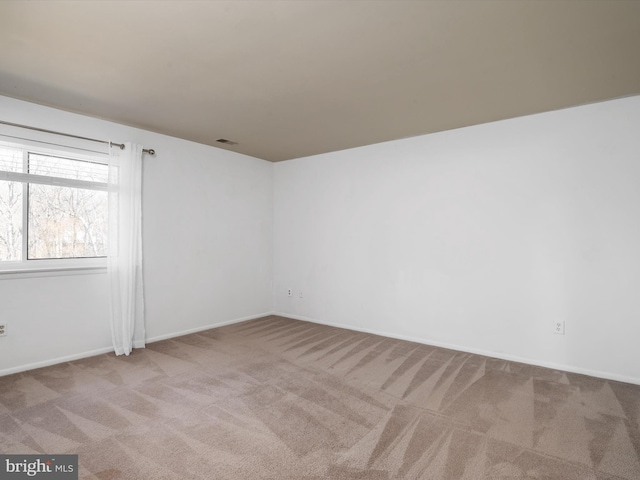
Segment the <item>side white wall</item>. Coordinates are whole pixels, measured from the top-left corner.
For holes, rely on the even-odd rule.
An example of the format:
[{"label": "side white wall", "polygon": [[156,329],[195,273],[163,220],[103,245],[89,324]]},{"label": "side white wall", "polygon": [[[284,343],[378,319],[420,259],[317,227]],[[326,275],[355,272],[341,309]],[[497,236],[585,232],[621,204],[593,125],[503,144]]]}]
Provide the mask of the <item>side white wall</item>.
[{"label": "side white wall", "polygon": [[[143,235],[147,338],[153,340],[251,317],[261,316],[272,311],[272,259],[273,165],[266,161],[207,146],[0,96],[0,119],[95,138],[137,142],[157,150],[156,157],[145,157],[143,169]],[[8,335],[0,338],[0,374],[109,350],[111,345],[108,312],[106,274],[13,279],[0,279],[0,318],[8,322]]]},{"label": "side white wall", "polygon": [[[640,383],[640,118],[640,96],[278,163],[275,167],[274,228],[274,296],[276,310],[282,314],[510,359]],[[552,334],[554,320],[566,320],[566,336]],[[294,288],[294,296],[287,297],[287,288]]]}]

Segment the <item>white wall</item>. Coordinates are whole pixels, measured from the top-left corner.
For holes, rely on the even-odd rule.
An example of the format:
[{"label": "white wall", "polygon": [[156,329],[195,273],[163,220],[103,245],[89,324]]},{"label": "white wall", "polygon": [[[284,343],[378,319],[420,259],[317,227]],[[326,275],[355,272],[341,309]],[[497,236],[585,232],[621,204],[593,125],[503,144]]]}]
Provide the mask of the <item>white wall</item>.
[{"label": "white wall", "polygon": [[[156,157],[145,157],[143,169],[143,236],[147,338],[153,340],[249,317],[261,316],[272,311],[272,231],[273,165],[269,162],[211,147],[0,96],[0,119],[85,136],[122,142],[131,141],[156,149]],[[0,338],[0,375],[110,349],[111,339],[108,321],[107,284],[106,274],[101,274],[0,280],[0,318],[9,322],[8,335]]]},{"label": "white wall", "polygon": [[[182,140],[11,99],[0,96],[0,119],[116,141],[136,141],[159,152],[144,161],[144,247],[148,338],[156,339],[271,312],[273,277],[275,309],[284,314],[436,344],[640,383],[640,214],[640,96],[274,164]],[[0,374],[110,349],[105,274],[0,280],[0,318],[9,322],[9,336],[0,338]],[[553,319],[566,319],[566,336],[551,334]],[[288,287],[297,289],[294,297],[285,296]]]},{"label": "white wall", "polygon": [[[634,97],[284,162],[275,165],[274,230],[274,294],[276,311],[287,315],[496,356],[640,383],[640,118],[640,97]],[[553,320],[566,320],[566,336],[552,334]],[[288,287],[296,289],[293,298],[285,295]]]}]

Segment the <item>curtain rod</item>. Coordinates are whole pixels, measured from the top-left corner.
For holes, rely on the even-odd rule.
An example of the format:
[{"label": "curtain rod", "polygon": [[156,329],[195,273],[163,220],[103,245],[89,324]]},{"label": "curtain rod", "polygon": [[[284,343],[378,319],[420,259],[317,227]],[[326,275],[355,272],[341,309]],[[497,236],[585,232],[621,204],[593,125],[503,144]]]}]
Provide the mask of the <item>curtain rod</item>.
[{"label": "curtain rod", "polygon": [[[109,141],[101,140],[60,132],[25,125],[14,123],[4,121],[0,120],[0,124],[2,124],[16,127],[28,129],[36,131],[80,139],[104,144],[108,144],[110,146],[118,146],[121,150],[125,148],[124,144],[117,143]],[[151,155],[155,155],[155,149],[143,149],[143,152],[149,153]]]}]

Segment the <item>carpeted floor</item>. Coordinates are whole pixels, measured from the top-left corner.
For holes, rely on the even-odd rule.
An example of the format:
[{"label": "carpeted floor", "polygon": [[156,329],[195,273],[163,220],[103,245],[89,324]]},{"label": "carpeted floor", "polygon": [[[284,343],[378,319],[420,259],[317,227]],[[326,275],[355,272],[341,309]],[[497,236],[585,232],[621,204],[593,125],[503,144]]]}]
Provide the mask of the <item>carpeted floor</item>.
[{"label": "carpeted floor", "polygon": [[0,378],[0,453],[79,453],[80,478],[119,479],[434,479],[528,479],[589,480],[640,479],[640,387],[278,317],[268,317],[155,343],[124,358],[108,354]]}]

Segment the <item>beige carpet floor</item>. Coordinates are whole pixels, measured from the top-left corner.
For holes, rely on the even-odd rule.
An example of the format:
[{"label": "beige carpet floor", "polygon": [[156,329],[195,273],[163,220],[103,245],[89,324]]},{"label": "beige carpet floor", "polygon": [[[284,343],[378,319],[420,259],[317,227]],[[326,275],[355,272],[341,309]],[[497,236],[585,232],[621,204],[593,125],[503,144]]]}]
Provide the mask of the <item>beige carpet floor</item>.
[{"label": "beige carpet floor", "polygon": [[0,453],[79,453],[80,478],[117,479],[419,479],[450,480],[477,479],[640,480],[640,387],[367,334],[277,317],[268,317],[151,344],[126,358],[107,354],[0,378]]}]

